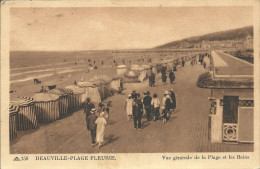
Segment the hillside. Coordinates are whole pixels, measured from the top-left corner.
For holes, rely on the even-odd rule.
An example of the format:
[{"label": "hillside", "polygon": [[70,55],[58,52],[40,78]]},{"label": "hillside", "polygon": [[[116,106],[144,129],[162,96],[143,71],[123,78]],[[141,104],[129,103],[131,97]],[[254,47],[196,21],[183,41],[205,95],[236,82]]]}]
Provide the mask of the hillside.
[{"label": "hillside", "polygon": [[248,36],[249,35],[253,36],[253,26],[249,26],[245,27],[236,29],[218,32],[216,32],[200,36],[196,36],[180,40],[171,42],[166,44],[155,47],[156,48],[178,48],[182,45],[180,44],[188,44],[189,47],[193,47],[193,45],[197,43],[201,43],[203,40],[208,41],[214,41],[231,40],[242,39]]}]

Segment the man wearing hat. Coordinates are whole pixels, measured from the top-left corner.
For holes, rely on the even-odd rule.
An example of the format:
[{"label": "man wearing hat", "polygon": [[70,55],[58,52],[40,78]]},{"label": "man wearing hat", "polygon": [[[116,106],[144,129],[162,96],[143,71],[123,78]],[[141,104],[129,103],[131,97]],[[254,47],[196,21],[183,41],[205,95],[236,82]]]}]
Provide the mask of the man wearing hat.
[{"label": "man wearing hat", "polygon": [[162,114],[163,122],[166,123],[167,121],[167,113],[169,116],[171,105],[171,99],[167,90],[164,92],[164,98],[163,96],[161,106],[162,110]]},{"label": "man wearing hat", "polygon": [[147,121],[150,121],[151,108],[151,104],[152,98],[150,95],[150,92],[148,91],[144,93],[146,95],[143,100],[144,107],[146,112],[147,117]]},{"label": "man wearing hat", "polygon": [[87,121],[87,128],[91,133],[92,143],[91,145],[92,147],[95,146],[96,142],[96,126],[95,122],[97,118],[96,114],[95,116],[96,109],[93,108],[90,112],[91,113],[88,118]]},{"label": "man wearing hat", "polygon": [[133,90],[131,94],[132,99],[135,100],[136,100],[137,96],[136,90]]},{"label": "man wearing hat", "polygon": [[170,82],[172,85],[175,79],[175,76],[173,71],[172,70],[169,72],[169,76]]},{"label": "man wearing hat", "polygon": [[171,109],[173,109],[173,111],[176,107],[176,99],[175,94],[173,90],[174,89],[170,89],[170,96],[172,103]]},{"label": "man wearing hat", "polygon": [[138,130],[141,130],[141,120],[143,112],[143,104],[139,93],[137,93],[137,99],[134,101],[133,108],[134,124],[135,129],[137,129],[137,125],[138,126]]},{"label": "man wearing hat", "polygon": [[86,115],[86,121],[88,121],[88,116],[90,115],[90,111],[94,108],[95,108],[95,105],[92,103],[90,98],[88,98],[87,97],[86,102],[83,103],[84,108],[84,112]]}]

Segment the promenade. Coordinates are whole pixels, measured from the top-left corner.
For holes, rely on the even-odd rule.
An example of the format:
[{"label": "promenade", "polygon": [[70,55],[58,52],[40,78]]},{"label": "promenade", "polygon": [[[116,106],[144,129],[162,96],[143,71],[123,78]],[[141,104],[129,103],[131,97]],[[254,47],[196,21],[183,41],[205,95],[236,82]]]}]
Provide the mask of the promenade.
[{"label": "promenade", "polygon": [[[175,74],[176,78],[175,82],[172,86],[167,78],[167,84],[162,84],[159,73],[156,77],[156,87],[148,87],[148,81],[136,84],[125,84],[126,91],[124,90],[125,95],[115,95],[109,98],[112,103],[110,118],[105,135],[105,145],[99,149],[97,147],[91,147],[91,138],[90,133],[86,128],[85,115],[82,110],[74,113],[67,117],[49,124],[40,125],[39,129],[22,132],[15,141],[11,143],[10,150],[11,153],[97,153],[137,153],[186,152],[244,152],[253,151],[253,144],[214,144],[210,143],[208,131],[208,114],[210,105],[208,98],[210,95],[210,90],[198,88],[196,84],[199,75],[207,71],[203,66],[199,64],[192,66],[187,62],[183,68],[179,68]],[[133,121],[128,122],[124,108],[125,100],[128,94],[134,89],[141,93],[142,97],[144,91],[149,90],[152,95],[155,91],[161,101],[164,90],[170,90],[171,88],[175,91],[177,103],[176,110],[167,124],[164,124],[159,120],[155,122],[147,123],[145,117],[142,124],[143,130],[139,131],[134,129]]]}]

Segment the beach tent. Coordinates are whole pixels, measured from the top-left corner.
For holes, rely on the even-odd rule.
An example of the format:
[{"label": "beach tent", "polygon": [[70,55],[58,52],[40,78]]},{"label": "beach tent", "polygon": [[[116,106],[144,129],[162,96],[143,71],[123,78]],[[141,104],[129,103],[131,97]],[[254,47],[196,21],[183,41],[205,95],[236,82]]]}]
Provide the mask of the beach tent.
[{"label": "beach tent", "polygon": [[35,108],[35,103],[32,98],[28,98],[22,97],[24,98],[18,98],[11,100],[10,105],[15,105],[19,107],[19,110],[17,114],[17,129],[20,130],[25,130],[37,128],[38,122],[37,124]]},{"label": "beach tent", "polygon": [[11,141],[15,139],[16,137],[17,139],[17,115],[19,110],[19,106],[15,105],[9,105],[9,140]]},{"label": "beach tent", "polygon": [[75,111],[79,109],[81,107],[82,101],[82,96],[85,92],[85,89],[75,85],[69,85],[71,86],[66,86],[65,89],[70,89],[73,94],[70,95],[69,102],[70,107],[71,111]]},{"label": "beach tent", "polygon": [[64,91],[60,89],[51,89],[53,90],[49,90],[48,93],[55,94],[59,96],[59,118],[61,118],[66,115],[68,114],[68,102],[69,94]]},{"label": "beach tent", "polygon": [[75,100],[74,97],[73,91],[71,89],[59,88],[59,90],[60,90],[66,94],[68,95],[68,113],[74,112],[73,111],[73,110],[75,106],[73,105],[75,105],[74,100]]},{"label": "beach tent", "polygon": [[79,87],[84,89],[85,91],[82,95],[82,102],[86,101],[86,98],[90,98],[92,100],[90,101],[97,102],[101,102],[101,97],[97,87],[93,82],[78,82],[78,85]]},{"label": "beach tent", "polygon": [[138,77],[138,73],[133,71],[134,70],[129,70],[131,71],[127,71],[125,74],[126,77],[131,78],[137,78]]},{"label": "beach tent", "polygon": [[151,73],[152,71],[155,75],[159,72],[157,72],[157,67],[158,66],[154,65],[152,66],[151,67]]},{"label": "beach tent", "polygon": [[131,65],[130,71],[131,70],[139,70],[140,66],[135,64]]},{"label": "beach tent", "polygon": [[149,65],[142,65],[140,66],[146,70],[150,70],[151,66]]},{"label": "beach tent", "polygon": [[146,73],[146,76],[149,76],[150,75],[152,70],[152,66],[148,65],[141,65],[141,67],[145,69]]},{"label": "beach tent", "polygon": [[35,102],[36,108],[36,116],[38,121],[43,123],[47,122],[51,122],[56,120],[60,117],[59,106],[59,96],[55,94],[45,93],[38,93],[34,95],[33,98],[36,103]]},{"label": "beach tent", "polygon": [[124,74],[127,70],[127,66],[125,65],[120,65],[118,66],[117,67],[117,75],[119,75],[119,76]]},{"label": "beach tent", "polygon": [[110,85],[111,89],[118,91],[121,86],[121,78],[117,76],[115,76],[114,78],[113,76],[111,83],[110,81]]},{"label": "beach tent", "polygon": [[147,77],[146,70],[144,68],[140,67],[139,66],[139,70],[137,71],[139,71],[138,80],[139,82],[143,82],[146,78]]},{"label": "beach tent", "polygon": [[95,76],[91,78],[90,81],[93,82],[94,85],[97,86],[98,90],[100,94],[101,100],[103,100],[108,97],[112,95],[112,89],[110,87],[110,83],[112,80],[112,79],[106,76]]},{"label": "beach tent", "polygon": [[126,83],[134,83],[138,82],[138,81],[139,72],[138,71],[128,70],[127,70],[124,75],[124,77],[122,77],[122,81]]}]

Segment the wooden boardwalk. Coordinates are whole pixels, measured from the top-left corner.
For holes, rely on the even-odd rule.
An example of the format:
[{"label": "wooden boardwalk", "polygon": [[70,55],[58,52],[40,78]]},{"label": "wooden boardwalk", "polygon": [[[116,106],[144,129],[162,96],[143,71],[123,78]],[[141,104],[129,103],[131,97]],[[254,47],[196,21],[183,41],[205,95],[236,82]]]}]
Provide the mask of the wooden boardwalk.
[{"label": "wooden boardwalk", "polygon": [[90,133],[86,130],[85,116],[83,111],[79,111],[64,119],[54,122],[50,124],[42,125],[38,129],[21,133],[18,139],[11,143],[10,149],[11,153],[96,153],[100,152],[107,153],[150,153],[173,152],[248,152],[253,151],[253,144],[211,144],[208,138],[208,113],[210,104],[207,98],[210,94],[209,90],[196,87],[196,82],[199,75],[206,71],[201,65],[196,65],[192,66],[187,62],[184,68],[179,68],[176,74],[176,82],[172,85],[168,83],[163,85],[160,80],[160,75],[157,75],[158,82],[155,87],[149,87],[147,82],[140,84],[127,84],[126,94],[127,94],[134,88],[142,94],[144,90],[149,90],[152,95],[155,91],[161,100],[164,91],[173,88],[176,94],[177,103],[176,112],[171,118],[169,122],[164,125],[160,120],[155,122],[147,123],[143,117],[143,130],[139,131],[134,129],[133,121],[127,122],[124,107],[126,95],[117,95],[113,96],[108,99],[112,101],[111,111],[109,124],[106,129],[105,140],[105,145],[100,149],[90,146],[91,142]]}]

